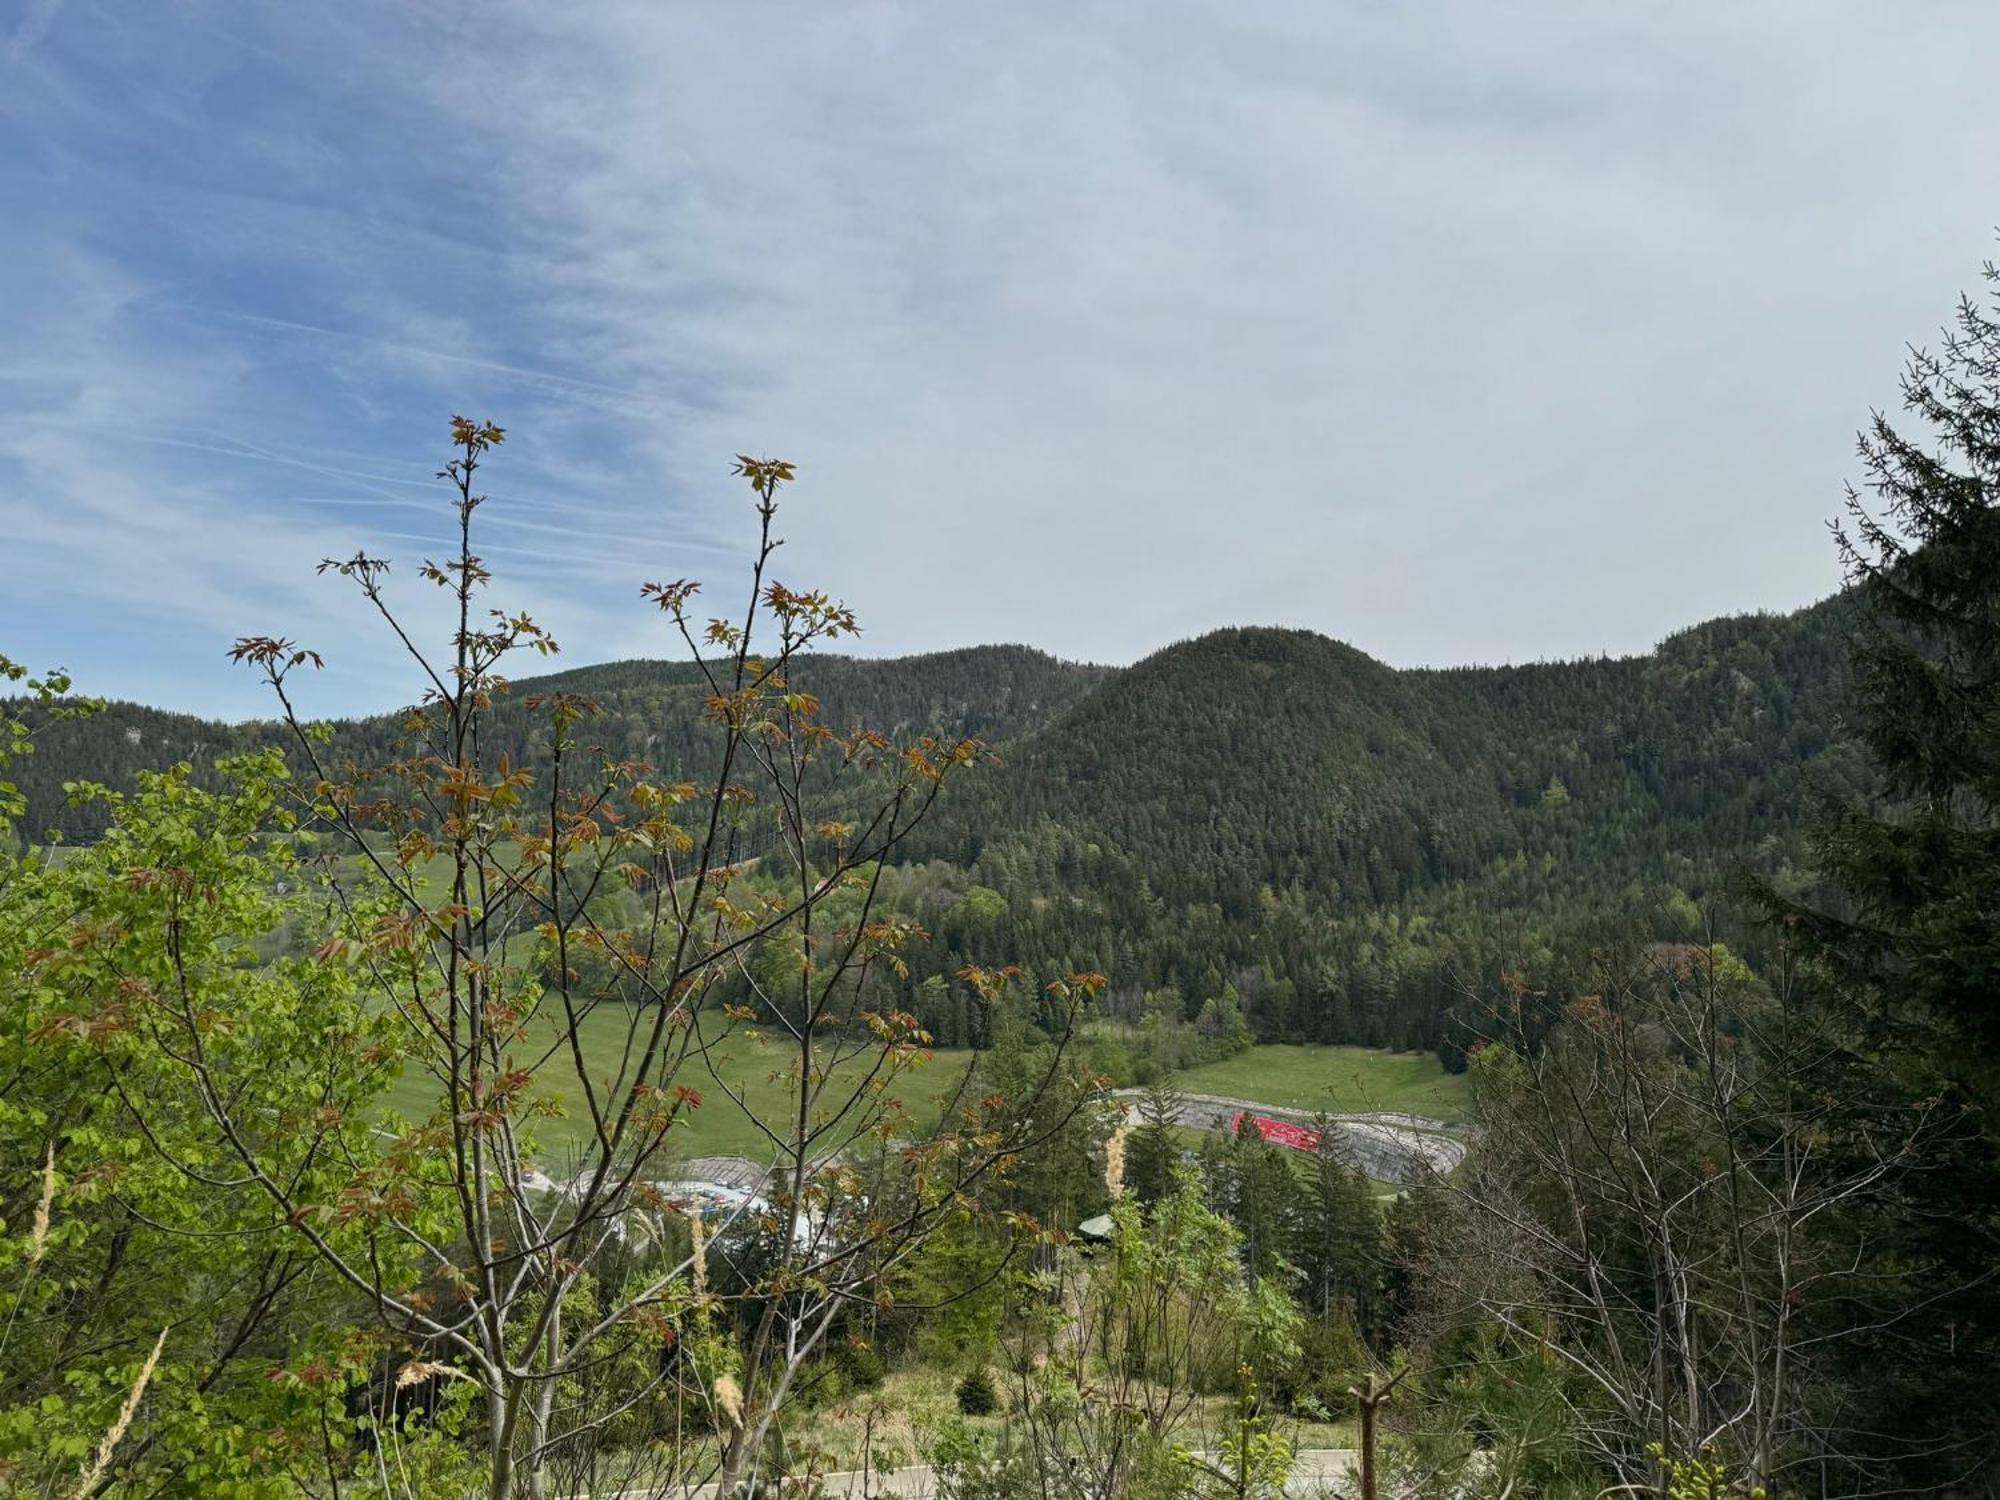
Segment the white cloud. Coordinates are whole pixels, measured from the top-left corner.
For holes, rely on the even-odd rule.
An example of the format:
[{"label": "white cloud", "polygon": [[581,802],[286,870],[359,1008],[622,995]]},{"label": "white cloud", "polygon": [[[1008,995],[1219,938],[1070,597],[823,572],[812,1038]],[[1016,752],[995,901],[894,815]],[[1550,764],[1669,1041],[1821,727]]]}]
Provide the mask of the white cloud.
[{"label": "white cloud", "polygon": [[1325,6],[1128,8],[743,5],[720,10],[623,4],[576,15],[523,6],[439,86],[467,126],[496,143],[516,265],[555,309],[566,361],[637,389],[707,386],[713,407],[679,412],[656,446],[686,485],[740,444],[779,448],[802,464],[797,547],[883,627],[878,648],[1022,637],[1071,654],[1125,659],[1178,634],[1246,618],[1311,624],[1403,662],[1634,648],[1706,612],[1805,602],[1835,581],[1815,523],[1834,506],[1851,428],[1891,392],[1901,341],[1933,327],[1985,248],[1991,206],[1968,189],[2000,140],[1967,32],[2000,41],[1989,17],[1925,29],[1821,5],[1722,13]]},{"label": "white cloud", "polygon": [[[0,209],[33,201],[7,245],[35,274],[0,329],[13,355],[0,402],[0,509],[43,595],[76,594],[113,619],[161,619],[163,644],[249,628],[330,629],[351,664],[339,707],[377,706],[407,684],[308,575],[310,560],[375,537],[409,551],[436,534],[436,426],[452,408],[506,421],[489,548],[521,598],[584,660],[661,649],[632,592],[642,578],[726,570],[746,518],[726,465],[736,451],[777,452],[800,464],[784,568],[855,603],[877,651],[1021,638],[1068,655],[1120,660],[1213,625],[1261,620],[1317,627],[1399,663],[1632,650],[1706,614],[1805,602],[1836,581],[1821,533],[1868,405],[1892,403],[1902,344],[1936,326],[1989,247],[1994,205],[1979,196],[2000,142],[1985,75],[2000,17],[1966,5],[1906,13],[1817,4],[1700,8],[1295,5],[604,4],[555,10],[513,0],[443,9],[194,6],[139,26],[78,9],[27,61],[0,112],[32,165],[0,170]],[[160,645],[154,697],[219,702],[211,675],[174,669]]]}]

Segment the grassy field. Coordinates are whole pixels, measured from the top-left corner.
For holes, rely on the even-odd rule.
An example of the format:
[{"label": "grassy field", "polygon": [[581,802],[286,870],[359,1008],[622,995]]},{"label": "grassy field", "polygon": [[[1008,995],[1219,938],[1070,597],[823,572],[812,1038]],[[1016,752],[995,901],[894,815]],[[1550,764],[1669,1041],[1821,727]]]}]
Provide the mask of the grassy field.
[{"label": "grassy field", "polygon": [[[749,1118],[719,1089],[707,1066],[695,1057],[673,1082],[701,1092],[705,1103],[675,1129],[675,1155],[765,1155],[769,1145]],[[790,1106],[791,1090],[780,1075],[791,1055],[773,1042],[758,1043],[735,1035],[715,1049],[715,1071],[744,1094],[750,1111],[768,1124],[779,1125]],[[956,1085],[969,1054],[939,1051],[931,1062],[902,1075],[888,1092],[902,1100],[919,1121],[927,1123],[934,1116],[938,1099]],[[535,1134],[552,1153],[587,1130],[587,1117],[573,1069],[565,1056],[553,1059],[542,1072],[548,1090],[564,1102],[567,1118],[537,1121]],[[608,1079],[617,1069],[627,1036],[627,1011],[604,1009],[587,1018],[581,1032],[586,1066],[594,1080]],[[411,1068],[388,1097],[388,1108],[408,1121],[427,1116],[437,1097],[437,1085],[429,1076]],[[866,1057],[844,1064],[835,1077],[852,1076],[869,1061]]]},{"label": "grassy field", "polygon": [[[960,1417],[952,1391],[966,1363],[956,1359],[943,1363],[924,1363],[890,1372],[879,1388],[858,1390],[821,1404],[800,1404],[782,1416],[779,1425],[786,1451],[799,1472],[829,1473],[852,1472],[866,1464],[879,1471],[925,1463],[928,1449],[946,1425],[960,1425],[989,1438],[996,1437],[1009,1420],[1004,1416]],[[1237,1403],[1233,1397],[1212,1395],[1196,1397],[1171,1428],[1173,1435],[1195,1449],[1218,1449],[1231,1431]],[[1286,1417],[1275,1428],[1302,1450],[1353,1447],[1359,1439],[1358,1424],[1350,1419],[1323,1422]],[[707,1473],[717,1460],[712,1437],[691,1431],[680,1456],[686,1472]],[[1006,1402],[1016,1395],[1015,1377],[1003,1368],[988,1365]]]},{"label": "grassy field", "polygon": [[[1175,1076],[1183,1090],[1247,1099],[1280,1108],[1348,1112],[1387,1110],[1452,1121],[1464,1115],[1464,1077],[1446,1074],[1431,1053],[1386,1053],[1349,1046],[1270,1045]],[[679,1129],[675,1155],[763,1155],[767,1144],[743,1111],[720,1092],[706,1067],[697,1058],[677,1081],[702,1092],[705,1102]],[[775,1042],[755,1042],[736,1035],[716,1049],[715,1070],[744,1094],[754,1116],[776,1126],[789,1108],[791,1092],[782,1075],[790,1053]],[[933,1061],[903,1076],[892,1090],[923,1123],[931,1120],[939,1097],[954,1087],[970,1054],[940,1049]],[[539,1121],[535,1130],[553,1152],[583,1131],[582,1095],[566,1059],[558,1058],[543,1071],[549,1088],[566,1105],[567,1118]],[[582,1048],[593,1079],[608,1079],[616,1069],[626,1036],[625,1011],[602,1010],[585,1021]],[[405,1074],[387,1100],[390,1110],[408,1120],[427,1114],[436,1092],[430,1078],[413,1070]]]},{"label": "grassy field", "polygon": [[[796,1453],[810,1453],[821,1472],[852,1471],[866,1459],[879,1469],[924,1463],[927,1443],[945,1425],[959,1420],[952,1392],[961,1367],[920,1366],[891,1373],[878,1391],[863,1391],[792,1417],[786,1425],[786,1444]],[[1174,1433],[1196,1448],[1217,1448],[1230,1429],[1236,1403],[1232,1397],[1198,1397],[1175,1425]],[[1277,1428],[1300,1449],[1353,1447],[1358,1439],[1358,1424],[1348,1419],[1329,1423],[1284,1418]],[[1001,1416],[962,1419],[973,1431],[996,1436],[1005,1424]],[[1017,1394],[1013,1380],[1004,1369],[991,1368],[1005,1401]]]},{"label": "grassy field", "polygon": [[1466,1085],[1463,1075],[1446,1074],[1433,1053],[1379,1051],[1349,1046],[1263,1045],[1229,1059],[1177,1074],[1174,1080],[1184,1091],[1247,1099],[1281,1108],[1341,1112],[1394,1111],[1454,1122],[1464,1116]]}]

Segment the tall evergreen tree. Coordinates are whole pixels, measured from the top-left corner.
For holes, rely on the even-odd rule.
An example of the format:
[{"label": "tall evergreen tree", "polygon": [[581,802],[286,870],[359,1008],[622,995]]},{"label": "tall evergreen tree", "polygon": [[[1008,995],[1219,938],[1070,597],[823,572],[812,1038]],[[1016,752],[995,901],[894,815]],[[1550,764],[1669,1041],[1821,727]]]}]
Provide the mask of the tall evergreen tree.
[{"label": "tall evergreen tree", "polygon": [[1297,1184],[1287,1151],[1266,1141],[1247,1121],[1234,1135],[1213,1135],[1207,1146],[1205,1166],[1211,1205],[1233,1223],[1241,1236],[1240,1251],[1246,1271],[1253,1279],[1274,1275],[1291,1257]]},{"label": "tall evergreen tree", "polygon": [[1895,1212],[1856,1233],[1894,1271],[1921,1268],[1923,1285],[1903,1288],[1892,1331],[1868,1356],[1867,1375],[1878,1396],[1875,1425],[1924,1458],[1905,1480],[1951,1485],[2000,1468],[2000,1411],[1989,1395],[2000,1372],[2000,1227],[2000,315],[2000,271],[1987,265],[1988,303],[1964,299],[1939,351],[1913,353],[1903,380],[1903,403],[1922,428],[1908,437],[1878,413],[1859,443],[1873,503],[1852,492],[1836,542],[1864,608],[1854,650],[1858,727],[1880,770],[1880,793],[1873,801],[1829,805],[1815,833],[1819,869],[1843,897],[1834,912],[1771,900],[1803,945],[1865,1000],[1873,1048],[1893,1061],[1911,1094],[1939,1098],[1960,1127],[1932,1170],[1910,1178]]},{"label": "tall evergreen tree", "polygon": [[1173,1192],[1175,1171],[1179,1163],[1181,1147],[1176,1133],[1184,1095],[1169,1077],[1161,1077],[1147,1087],[1138,1107],[1138,1124],[1131,1130],[1125,1145],[1125,1186],[1143,1205],[1150,1206]]},{"label": "tall evergreen tree", "polygon": [[1849,494],[1850,522],[1835,531],[1843,561],[1867,604],[1855,649],[1858,725],[1884,776],[1885,803],[1834,808],[1816,832],[1820,865],[1855,904],[1852,917],[1815,920],[1815,933],[1852,974],[1901,995],[1990,1056],[2000,1053],[2000,694],[2000,319],[2000,270],[1988,265],[1993,311],[1966,299],[1940,353],[1914,354],[1903,381],[1904,405],[1922,419],[1932,443],[1904,437],[1879,413],[1859,446],[1880,511]]},{"label": "tall evergreen tree", "polygon": [[1384,1227],[1371,1182],[1351,1163],[1332,1118],[1321,1114],[1313,1123],[1320,1140],[1304,1171],[1305,1184],[1296,1211],[1296,1262],[1303,1279],[1302,1300],[1315,1317],[1326,1318],[1344,1302],[1352,1307],[1357,1327],[1372,1337],[1382,1326],[1380,1291],[1385,1251]]}]

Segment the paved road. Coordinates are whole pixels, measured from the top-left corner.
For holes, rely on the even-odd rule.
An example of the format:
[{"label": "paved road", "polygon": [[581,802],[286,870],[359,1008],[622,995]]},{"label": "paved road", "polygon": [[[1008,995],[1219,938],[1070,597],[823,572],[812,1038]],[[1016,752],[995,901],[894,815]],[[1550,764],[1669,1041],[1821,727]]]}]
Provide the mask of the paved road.
[{"label": "paved road", "polygon": [[[1465,1138],[1444,1122],[1405,1114],[1379,1112],[1331,1116],[1357,1166],[1378,1181],[1409,1185],[1430,1172],[1446,1173],[1458,1167],[1469,1149]],[[1306,1125],[1314,1119],[1310,1112],[1277,1108],[1247,1100],[1209,1095],[1184,1095],[1177,1116],[1179,1123],[1195,1128],[1226,1127],[1239,1112]],[[1137,1100],[1143,1089],[1114,1090],[1114,1097]]]},{"label": "paved road", "polygon": [[[871,1500],[875,1497],[895,1497],[899,1500],[933,1500],[937,1493],[936,1472],[927,1465],[888,1470],[839,1472],[818,1477],[818,1493],[830,1500]],[[1297,1452],[1286,1491],[1294,1495],[1310,1495],[1325,1491],[1351,1494],[1357,1451],[1350,1449],[1308,1449]],[[602,1500],[707,1500],[719,1500],[716,1485],[710,1484],[669,1491],[628,1490]],[[770,1487],[774,1494],[790,1494],[793,1481],[778,1481]]]},{"label": "paved road", "polygon": [[[1376,1112],[1336,1115],[1332,1117],[1355,1164],[1377,1181],[1407,1185],[1432,1172],[1449,1173],[1463,1161],[1469,1147],[1465,1135],[1443,1121],[1405,1114]],[[1314,1117],[1309,1112],[1276,1108],[1253,1101],[1212,1095],[1183,1095],[1178,1117],[1180,1124],[1199,1129],[1226,1127],[1239,1112],[1308,1125]],[[764,1180],[766,1168],[739,1157],[703,1157],[676,1164],[675,1179],[685,1185],[714,1184],[755,1192]],[[1113,1090],[1113,1098],[1129,1102],[1141,1097],[1143,1089]]]}]

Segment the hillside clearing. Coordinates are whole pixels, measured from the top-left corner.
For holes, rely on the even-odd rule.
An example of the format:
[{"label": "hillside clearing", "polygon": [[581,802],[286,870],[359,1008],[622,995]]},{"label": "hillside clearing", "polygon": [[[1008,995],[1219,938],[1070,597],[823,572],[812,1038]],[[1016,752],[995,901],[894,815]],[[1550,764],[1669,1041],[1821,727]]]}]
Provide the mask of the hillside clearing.
[{"label": "hillside clearing", "polygon": [[1182,1091],[1249,1100],[1284,1109],[1338,1113],[1397,1112],[1451,1122],[1464,1118],[1467,1098],[1466,1077],[1447,1073],[1430,1052],[1388,1052],[1358,1047],[1308,1044],[1258,1045],[1234,1057],[1174,1074],[1174,1082]]},{"label": "hillside clearing", "polygon": [[[738,1032],[712,1049],[709,1066],[696,1056],[666,1086],[683,1085],[702,1095],[704,1103],[675,1128],[672,1156],[737,1155],[759,1160],[769,1154],[770,1142],[718,1084],[718,1078],[741,1095],[754,1118],[781,1131],[796,1096],[785,1075],[794,1053],[777,1039],[753,1040]],[[905,1071],[886,1089],[887,1096],[902,1101],[920,1126],[934,1121],[941,1098],[957,1085],[970,1052],[939,1050],[927,1062]],[[546,1149],[556,1152],[585,1136],[589,1127],[583,1091],[567,1058],[557,1057],[540,1072],[539,1080],[565,1107],[563,1117],[535,1121],[534,1131]],[[585,1018],[580,1028],[582,1049],[592,1080],[602,1082],[615,1074],[625,1048],[630,1013],[622,1007],[601,1009]],[[440,1090],[435,1080],[414,1067],[405,1073],[386,1098],[387,1109],[407,1121],[421,1119],[435,1105]],[[840,1064],[835,1078],[857,1083],[874,1055],[865,1053]],[[832,1097],[836,1105],[847,1097],[842,1090]],[[551,1042],[555,1036],[553,1021],[547,1030]]]}]

